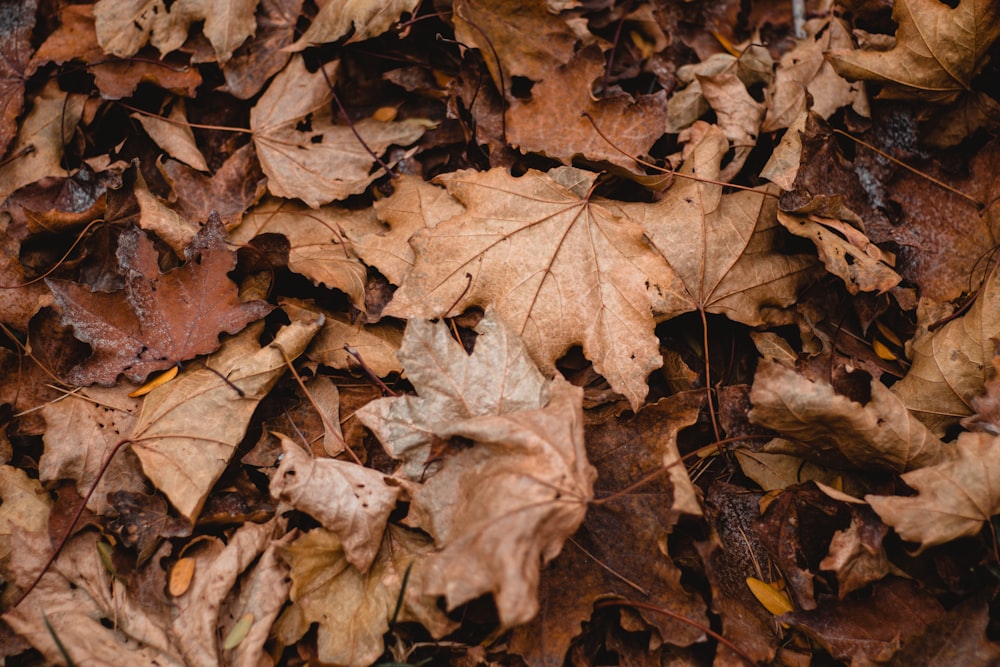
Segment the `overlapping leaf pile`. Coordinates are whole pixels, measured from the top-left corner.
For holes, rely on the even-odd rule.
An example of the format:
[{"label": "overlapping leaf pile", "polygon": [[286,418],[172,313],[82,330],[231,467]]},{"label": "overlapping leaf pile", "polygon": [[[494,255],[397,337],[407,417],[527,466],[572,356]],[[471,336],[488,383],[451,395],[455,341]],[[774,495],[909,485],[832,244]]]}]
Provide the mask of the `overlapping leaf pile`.
[{"label": "overlapping leaf pile", "polygon": [[808,3],[800,26],[786,2],[307,2],[300,0],[99,0],[93,3],[0,2],[0,364],[0,656],[14,664],[200,665],[565,664],[987,665],[1000,663],[996,515],[1000,513],[1000,225],[998,221],[1000,10],[983,0]]}]

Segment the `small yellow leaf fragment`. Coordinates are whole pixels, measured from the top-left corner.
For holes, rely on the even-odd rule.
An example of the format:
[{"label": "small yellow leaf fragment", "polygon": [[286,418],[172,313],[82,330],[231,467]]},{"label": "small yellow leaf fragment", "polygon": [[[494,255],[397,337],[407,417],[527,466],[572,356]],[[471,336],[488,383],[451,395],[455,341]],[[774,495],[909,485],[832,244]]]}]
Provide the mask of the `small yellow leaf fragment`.
[{"label": "small yellow leaf fragment", "polygon": [[254,615],[248,611],[240,618],[227,635],[223,643],[223,650],[229,650],[237,647],[249,633],[254,621]]},{"label": "small yellow leaf fragment", "polygon": [[195,570],[196,560],[189,557],[182,557],[172,566],[168,583],[168,591],[171,596],[177,597],[183,595],[188,589],[192,580]]},{"label": "small yellow leaf fragment", "polygon": [[175,365],[168,369],[129,394],[129,397],[140,397],[146,395],[154,389],[172,380],[178,374],[179,366]]},{"label": "small yellow leaf fragment", "polygon": [[394,107],[388,106],[384,106],[375,110],[373,114],[374,119],[381,122],[390,122],[396,119],[397,113],[397,109]]},{"label": "small yellow leaf fragment", "polygon": [[787,593],[772,584],[767,583],[753,577],[746,577],[746,583],[757,600],[771,613],[776,616],[793,611],[793,607]]},{"label": "small yellow leaf fragment", "polygon": [[103,540],[99,540],[96,545],[100,561],[109,574],[113,577],[117,578],[118,574],[112,559],[113,551],[113,546],[109,543]]},{"label": "small yellow leaf fragment", "polygon": [[897,335],[888,326],[877,320],[875,323],[881,335],[889,342],[898,347],[903,347],[903,343]]},{"label": "small yellow leaf fragment", "polygon": [[879,358],[890,361],[894,361],[898,358],[896,356],[889,347],[884,344],[876,337],[872,342],[872,346],[874,351]]}]

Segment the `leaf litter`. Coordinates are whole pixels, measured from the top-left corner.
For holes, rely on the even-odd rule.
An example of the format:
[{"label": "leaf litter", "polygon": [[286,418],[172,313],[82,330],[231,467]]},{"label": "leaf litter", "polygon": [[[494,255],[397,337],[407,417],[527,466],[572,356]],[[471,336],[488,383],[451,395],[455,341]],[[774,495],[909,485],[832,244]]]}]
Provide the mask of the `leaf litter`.
[{"label": "leaf litter", "polygon": [[600,2],[365,2],[100,0],[94,4],[0,8],[0,187],[2,382],[0,386],[0,658],[19,664],[211,665],[404,664],[539,666],[606,664],[994,664],[997,654],[998,380],[1000,361],[995,172],[998,61],[996,7],[980,0],[810,3],[804,24],[784,4]]}]

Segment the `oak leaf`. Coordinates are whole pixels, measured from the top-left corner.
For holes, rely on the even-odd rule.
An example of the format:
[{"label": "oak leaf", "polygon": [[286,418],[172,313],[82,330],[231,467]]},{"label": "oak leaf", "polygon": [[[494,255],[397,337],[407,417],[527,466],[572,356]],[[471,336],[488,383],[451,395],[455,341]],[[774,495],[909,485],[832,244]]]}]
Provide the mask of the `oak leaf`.
[{"label": "oak leaf", "polygon": [[986,381],[992,377],[994,371],[991,362],[997,351],[996,341],[1000,339],[1000,270],[994,269],[983,284],[973,304],[963,316],[949,322],[939,329],[917,336],[912,344],[911,354],[913,362],[905,377],[891,388],[913,414],[935,433],[942,436],[945,430],[973,412],[971,401],[983,393]]},{"label": "oak leaf", "polygon": [[395,122],[382,122],[372,119],[357,120],[352,127],[333,124],[331,108],[332,92],[337,66],[336,62],[312,73],[308,72],[301,56],[296,55],[272,81],[250,113],[250,125],[261,166],[269,179],[267,188],[276,196],[301,199],[313,208],[363,191],[381,172],[370,173],[374,160],[370,151],[381,155],[391,144],[410,145],[424,133],[425,123],[414,119]]},{"label": "oak leaf", "polygon": [[1000,511],[1000,437],[982,433],[961,433],[955,445],[956,454],[952,459],[902,475],[903,481],[919,492],[916,496],[888,496],[870,495],[865,497],[884,522],[891,526],[904,540],[920,543],[921,549],[978,533],[985,522]]},{"label": "oak leaf", "polygon": [[296,319],[279,331],[272,342],[262,347],[258,341],[260,327],[254,326],[226,342],[221,351],[206,362],[207,367],[188,370],[171,382],[152,391],[145,399],[131,436],[132,448],[140,460],[145,474],[183,516],[192,521],[197,517],[209,492],[223,472],[245,433],[252,415],[258,404],[285,372],[286,363],[301,354],[320,326],[322,317]]},{"label": "oak leaf", "polygon": [[971,91],[973,79],[987,61],[990,46],[1000,34],[1000,5],[986,0],[960,0],[954,8],[938,0],[897,0],[893,6],[893,19],[898,25],[895,47],[888,51],[856,51],[834,50],[828,56],[840,75],[852,79],[861,79],[882,82],[885,86],[879,96],[890,99],[913,99],[946,104],[952,102],[963,92]]},{"label": "oak leaf", "polygon": [[288,50],[293,51],[301,51],[310,46],[336,41],[350,33],[347,43],[362,41],[378,36],[386,31],[405,13],[413,13],[420,0],[392,0],[388,2],[373,3],[366,0],[336,0],[324,4],[306,31]]},{"label": "oak leaf", "polygon": [[236,285],[225,275],[235,267],[236,255],[226,247],[226,235],[220,220],[215,215],[200,231],[185,252],[188,261],[184,266],[164,274],[159,271],[157,252],[151,240],[138,228],[127,229],[120,235],[117,259],[126,280],[125,288],[117,292],[93,292],[85,286],[70,281],[50,279],[46,281],[63,311],[63,322],[72,325],[77,338],[92,345],[93,355],[69,372],[68,381],[82,385],[98,383],[109,387],[121,373],[135,382],[143,382],[150,373],[218,349],[220,333],[237,333],[250,322],[266,315],[273,307],[262,301],[240,303]]},{"label": "oak leaf", "polygon": [[94,13],[98,42],[107,53],[123,58],[133,56],[148,42],[164,55],[181,47],[187,39],[190,26],[203,20],[202,32],[212,44],[219,63],[225,63],[240,44],[253,34],[256,28],[255,11],[259,0],[226,0],[222,2],[207,2],[203,0],[178,0],[171,2],[164,0],[99,0],[94,7]]},{"label": "oak leaf", "polygon": [[[483,172],[461,172],[442,178],[452,194],[467,207],[466,212],[427,230],[418,231],[410,241],[416,253],[416,264],[382,314],[412,318],[444,316],[461,312],[465,307],[490,305],[521,336],[535,361],[548,373],[573,344],[582,343],[583,352],[610,384],[638,407],[647,392],[646,376],[663,362],[654,336],[650,289],[670,290],[678,280],[668,266],[650,250],[640,227],[629,218],[626,205],[584,196],[560,184],[551,176],[534,170],[517,179],[501,168]],[[560,177],[584,173],[569,169],[559,172]]]},{"label": "oak leaf", "polygon": [[902,401],[880,382],[872,379],[870,400],[864,405],[837,393],[831,385],[821,380],[812,380],[775,362],[763,361],[758,367],[750,397],[754,407],[749,414],[750,422],[779,431],[783,435],[809,445],[793,452],[809,460],[819,460],[843,467],[848,464],[862,468],[874,467],[900,472],[948,461],[951,450],[907,410]]},{"label": "oak leaf", "polygon": [[283,457],[271,480],[270,489],[272,496],[288,503],[297,509],[310,515],[326,528],[338,536],[347,561],[363,573],[369,569],[378,552],[389,515],[395,507],[401,488],[397,485],[390,485],[385,475],[356,463],[329,458],[314,459],[288,438],[279,434],[282,443]]}]

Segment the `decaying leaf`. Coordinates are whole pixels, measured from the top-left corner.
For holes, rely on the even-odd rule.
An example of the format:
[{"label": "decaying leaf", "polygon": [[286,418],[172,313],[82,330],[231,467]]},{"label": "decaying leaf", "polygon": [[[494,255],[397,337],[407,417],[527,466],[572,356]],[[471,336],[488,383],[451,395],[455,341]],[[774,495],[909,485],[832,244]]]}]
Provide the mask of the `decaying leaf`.
[{"label": "decaying leaf", "polygon": [[953,102],[959,94],[971,90],[973,79],[987,61],[989,48],[1000,33],[1000,7],[995,3],[982,0],[960,0],[954,8],[938,0],[896,0],[893,5],[893,19],[898,25],[895,47],[888,51],[852,51],[834,50],[828,56],[839,74],[848,78],[877,81],[886,84],[879,96],[892,99],[915,99],[941,103]]},{"label": "decaying leaf", "polygon": [[389,484],[388,478],[379,472],[352,462],[333,459],[314,459],[288,438],[279,434],[282,444],[283,458],[271,481],[270,489],[273,496],[310,515],[338,536],[347,561],[362,573],[367,571],[376,557],[389,514],[395,507],[401,487]]},{"label": "decaying leaf", "polygon": [[280,330],[272,342],[262,347],[258,341],[260,328],[252,327],[227,342],[220,351],[206,362],[207,367],[187,371],[172,382],[156,389],[146,397],[131,437],[133,450],[142,464],[144,473],[184,517],[195,520],[207,496],[243,437],[256,406],[286,371],[286,362],[300,355],[321,325],[321,318],[296,320]]},{"label": "decaying leaf", "polygon": [[0,50],[0,156],[5,155],[8,146],[16,134],[16,120],[22,109],[24,98],[24,77],[32,51],[30,40],[38,4],[33,0],[25,2],[11,2],[0,5],[0,30],[3,46]]},{"label": "decaying leaf", "polygon": [[342,0],[324,4],[309,27],[295,43],[288,48],[293,51],[300,51],[310,46],[335,41],[350,33],[349,42],[362,41],[379,35],[387,30],[405,13],[412,13],[420,0],[394,0],[390,2],[372,3],[365,0]]},{"label": "decaying leaf", "polygon": [[76,337],[92,345],[94,352],[85,362],[72,370],[67,378],[75,384],[88,385],[95,383],[110,386],[121,373],[139,384],[151,373],[218,349],[220,333],[235,333],[270,312],[272,306],[260,301],[245,303],[239,302],[237,286],[225,275],[235,267],[236,255],[226,247],[225,230],[216,216],[204,226],[186,250],[187,264],[166,274],[160,273],[157,254],[152,241],[138,228],[130,228],[121,234],[116,258],[126,279],[126,288],[118,292],[93,292],[85,286],[67,281],[50,279],[47,283],[63,310],[63,322],[73,326]]}]

